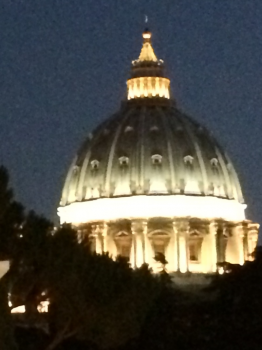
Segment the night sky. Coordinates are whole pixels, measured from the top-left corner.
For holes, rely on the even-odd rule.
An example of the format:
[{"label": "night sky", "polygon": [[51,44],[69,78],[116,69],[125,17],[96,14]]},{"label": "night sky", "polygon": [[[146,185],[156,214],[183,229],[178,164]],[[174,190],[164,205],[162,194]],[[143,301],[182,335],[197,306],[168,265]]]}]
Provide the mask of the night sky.
[{"label": "night sky", "polygon": [[136,59],[140,53],[145,13],[149,18],[149,27],[153,34],[153,46],[158,57],[164,59],[168,76],[171,80],[172,93],[181,109],[212,131],[232,159],[239,175],[248,209],[248,218],[262,224],[262,139],[261,135],[262,125],[262,0],[185,0],[181,1],[167,0],[162,1],[122,0],[117,1],[93,0],[0,0],[0,162],[8,168],[17,199],[29,208],[56,221],[56,211],[67,170],[78,147],[93,128],[118,109],[121,100],[125,98],[126,86],[131,60]]}]

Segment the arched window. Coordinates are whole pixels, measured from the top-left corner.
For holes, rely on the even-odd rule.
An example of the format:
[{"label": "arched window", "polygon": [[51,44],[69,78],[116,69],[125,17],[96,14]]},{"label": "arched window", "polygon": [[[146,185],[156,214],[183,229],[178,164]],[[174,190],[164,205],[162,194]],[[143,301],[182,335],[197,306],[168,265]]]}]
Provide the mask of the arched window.
[{"label": "arched window", "polygon": [[79,166],[75,165],[73,168],[73,174],[76,175],[78,174],[79,170]]},{"label": "arched window", "polygon": [[161,165],[162,161],[162,156],[158,154],[155,154],[151,156],[152,164],[155,165]]},{"label": "arched window", "polygon": [[184,157],[184,160],[185,164],[191,166],[193,163],[194,158],[190,155],[188,155]]},{"label": "arched window", "polygon": [[218,159],[216,158],[212,158],[210,161],[212,167],[215,168],[218,166]]},{"label": "arched window", "polygon": [[129,259],[130,258],[132,242],[132,238],[131,235],[126,232],[122,231],[115,235],[115,241],[117,249],[117,254],[127,258]]},{"label": "arched window", "polygon": [[123,131],[126,133],[130,132],[134,130],[132,126],[126,126],[125,130]]},{"label": "arched window", "polygon": [[170,236],[166,233],[161,231],[158,231],[150,235],[150,237],[151,243],[155,254],[160,253],[164,255],[165,255],[166,251],[168,245],[170,240]]},{"label": "arched window", "polygon": [[210,161],[211,166],[213,174],[217,177],[218,176],[219,176],[218,159],[216,158],[212,158]]},{"label": "arched window", "polygon": [[97,170],[99,167],[99,161],[97,160],[92,160],[91,162],[91,166],[92,170]]},{"label": "arched window", "polygon": [[201,261],[201,249],[203,238],[196,233],[192,233],[189,238],[188,243],[188,256],[189,262],[194,263],[200,263]]},{"label": "arched window", "polygon": [[129,164],[129,158],[125,156],[123,156],[119,158],[119,163],[121,167],[127,167]]}]

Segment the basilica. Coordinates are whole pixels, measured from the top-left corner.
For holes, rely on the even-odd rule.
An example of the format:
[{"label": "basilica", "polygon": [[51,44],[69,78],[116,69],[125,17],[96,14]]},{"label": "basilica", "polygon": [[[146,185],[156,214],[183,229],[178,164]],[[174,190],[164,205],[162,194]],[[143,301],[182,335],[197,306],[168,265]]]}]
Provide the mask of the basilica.
[{"label": "basilica", "polygon": [[156,266],[155,256],[158,252],[164,254],[169,272],[213,273],[217,271],[218,263],[227,262],[235,264],[243,264],[245,260],[253,260],[252,254],[257,243],[259,225],[248,220],[245,215],[246,205],[244,201],[237,173],[232,162],[218,142],[206,128],[180,110],[170,91],[170,81],[165,73],[163,60],[157,58],[152,46],[151,33],[147,28],[142,34],[143,40],[142,48],[138,59],[132,61],[130,74],[127,84],[126,100],[121,102],[119,110],[89,134],[77,152],[66,177],[58,210],[61,223],[71,223],[78,230],[79,240],[85,235],[89,236],[94,250],[98,253],[107,252],[114,258],[119,255],[127,257],[134,268],[146,263],[154,270]]}]

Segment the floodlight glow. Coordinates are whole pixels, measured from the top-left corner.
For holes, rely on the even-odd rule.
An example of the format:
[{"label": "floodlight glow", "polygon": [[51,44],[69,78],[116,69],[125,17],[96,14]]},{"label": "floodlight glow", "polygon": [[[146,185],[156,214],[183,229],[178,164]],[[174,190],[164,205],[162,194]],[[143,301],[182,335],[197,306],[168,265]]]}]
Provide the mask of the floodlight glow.
[{"label": "floodlight glow", "polygon": [[77,202],[58,208],[58,213],[61,223],[69,223],[78,224],[97,221],[106,221],[115,220],[123,218],[127,219],[131,219],[159,217],[194,217],[208,219],[220,218],[225,220],[240,221],[245,220],[245,216],[244,211],[247,205],[239,203],[235,200],[230,200],[214,197],[191,196],[181,195],[142,195],[140,196],[134,196],[111,198],[103,198],[81,202]]}]

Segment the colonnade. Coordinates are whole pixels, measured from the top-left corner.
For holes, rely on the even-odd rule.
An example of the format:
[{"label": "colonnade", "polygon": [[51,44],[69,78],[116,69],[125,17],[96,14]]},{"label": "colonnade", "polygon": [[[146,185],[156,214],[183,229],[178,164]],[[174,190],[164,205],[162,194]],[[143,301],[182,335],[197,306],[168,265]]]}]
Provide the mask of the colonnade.
[{"label": "colonnade", "polygon": [[[97,253],[108,252],[114,259],[119,253],[116,242],[118,238],[126,238],[130,244],[130,250],[129,257],[130,263],[133,268],[138,267],[145,263],[154,268],[156,264],[154,258],[156,252],[153,244],[155,239],[166,239],[168,242],[164,248],[165,257],[168,262],[167,267],[167,271],[194,272],[209,273],[216,272],[218,263],[226,261],[233,264],[243,264],[245,260],[252,260],[252,252],[254,251],[257,241],[259,225],[249,221],[235,222],[230,222],[222,220],[216,220],[210,221],[179,218],[172,220],[167,220],[161,227],[156,230],[153,223],[148,220],[132,220],[124,231],[118,228],[118,223],[111,222],[107,223],[103,222],[92,224],[91,229],[91,234],[95,242],[95,250]],[[199,249],[197,262],[190,259],[190,245],[194,240],[199,243]]]}]

